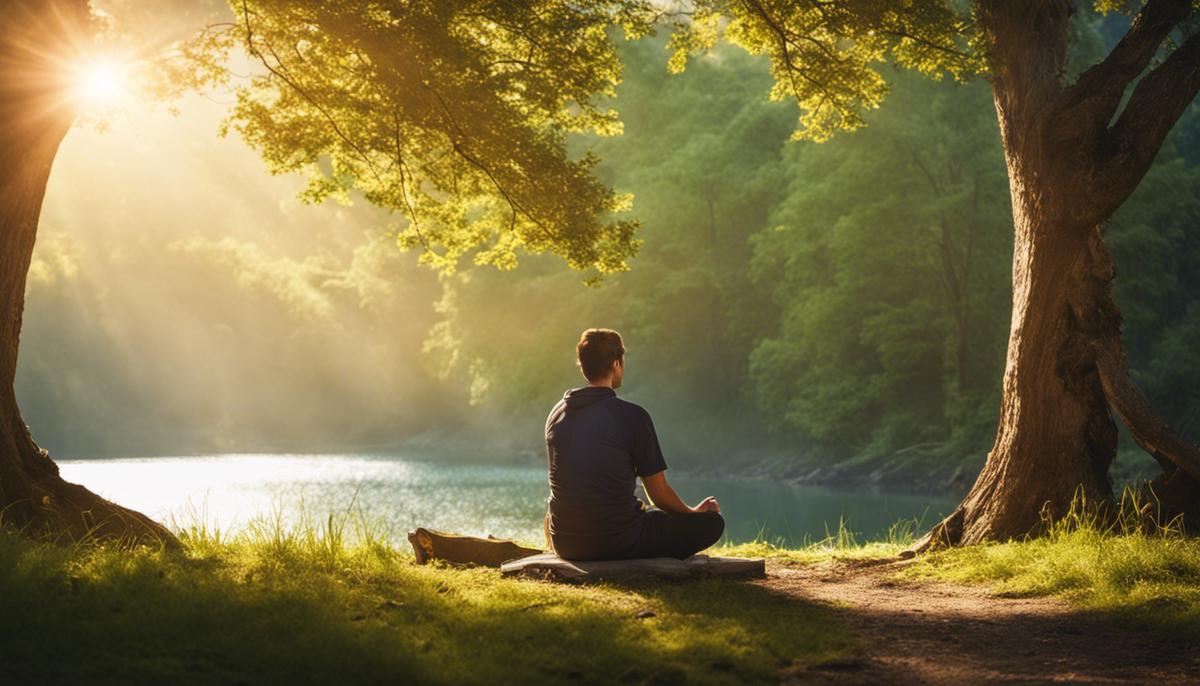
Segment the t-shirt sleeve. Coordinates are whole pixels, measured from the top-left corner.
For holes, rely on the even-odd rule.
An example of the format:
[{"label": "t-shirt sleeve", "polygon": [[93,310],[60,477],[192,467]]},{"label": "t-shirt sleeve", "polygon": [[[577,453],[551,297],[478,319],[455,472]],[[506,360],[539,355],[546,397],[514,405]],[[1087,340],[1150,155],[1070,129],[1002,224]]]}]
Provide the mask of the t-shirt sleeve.
[{"label": "t-shirt sleeve", "polygon": [[631,449],[635,471],[639,477],[646,477],[665,470],[667,466],[650,415],[643,408],[638,408],[635,419]]}]

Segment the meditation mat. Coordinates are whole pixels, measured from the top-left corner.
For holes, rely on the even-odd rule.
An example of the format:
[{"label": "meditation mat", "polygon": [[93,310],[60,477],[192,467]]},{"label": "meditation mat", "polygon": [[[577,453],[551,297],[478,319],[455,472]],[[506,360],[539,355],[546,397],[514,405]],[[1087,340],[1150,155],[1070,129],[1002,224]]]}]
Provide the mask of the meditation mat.
[{"label": "meditation mat", "polygon": [[522,575],[576,582],[586,582],[598,580],[618,580],[645,577],[674,579],[696,577],[760,578],[765,576],[765,559],[756,559],[694,555],[684,560],[669,558],[585,561],[567,561],[551,553],[541,553],[506,562],[501,565],[501,574],[507,576]]}]

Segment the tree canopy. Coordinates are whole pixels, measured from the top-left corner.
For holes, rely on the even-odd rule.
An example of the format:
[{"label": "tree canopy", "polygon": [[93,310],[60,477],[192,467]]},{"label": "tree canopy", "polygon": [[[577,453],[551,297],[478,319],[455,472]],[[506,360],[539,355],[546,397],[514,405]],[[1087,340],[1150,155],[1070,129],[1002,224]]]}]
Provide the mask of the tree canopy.
[{"label": "tree canopy", "polygon": [[[671,70],[683,70],[691,54],[711,50],[721,35],[755,54],[771,54],[775,85],[768,88],[774,99],[794,98],[804,111],[795,137],[820,141],[863,124],[863,113],[878,106],[888,89],[878,64],[887,59],[930,75],[964,78],[981,67],[968,46],[969,22],[939,0],[918,0],[901,11],[888,2],[811,3],[751,2],[657,3],[639,0],[590,0],[586,2],[289,2],[285,0],[230,0],[234,21],[211,26],[164,65],[168,91],[230,83],[238,97],[227,124],[260,151],[274,173],[301,172],[310,178],[306,199],[349,198],[352,190],[371,203],[397,213],[395,235],[401,247],[422,249],[422,261],[450,271],[468,254],[476,263],[513,268],[520,252],[550,252],[595,275],[624,270],[640,243],[634,236],[638,223],[626,212],[630,200],[595,179],[596,157],[589,151],[568,155],[564,137],[571,132],[619,133],[622,125],[610,103],[622,69],[612,41],[618,31],[635,38],[663,29],[671,34]],[[253,76],[236,80],[226,64],[236,48],[249,55]]]},{"label": "tree canopy", "polygon": [[[670,33],[670,69],[677,71],[722,39],[770,58],[771,98],[795,100],[802,111],[794,138],[821,141],[862,126],[889,91],[887,63],[932,77],[965,80],[988,69],[977,10],[941,0],[816,2],[703,0],[693,3],[656,3],[639,0],[590,0],[586,2],[290,2],[286,0],[230,0],[234,21],[213,25],[165,63],[168,90],[230,83],[238,100],[227,123],[262,153],[273,173],[301,172],[310,178],[306,199],[348,198],[352,192],[398,216],[393,229],[401,247],[422,249],[425,262],[450,270],[466,255],[478,263],[513,268],[520,252],[551,252],[596,275],[626,269],[639,244],[628,198],[596,180],[593,153],[568,154],[564,137],[571,132],[619,133],[622,126],[611,99],[622,72],[613,41],[618,32],[634,38],[660,30]],[[248,79],[233,78],[227,60],[239,50],[250,58]],[[1096,0],[1097,11],[1137,12],[1137,3]]]},{"label": "tree canopy", "polygon": [[[566,154],[565,135],[583,130],[609,135],[621,131],[616,112],[599,102],[619,81],[621,67],[609,33],[615,24],[634,37],[651,30],[654,11],[648,4],[605,0],[586,2],[290,2],[286,0],[231,1],[235,21],[210,27],[167,64],[169,81],[177,88],[232,83],[238,97],[227,124],[260,151],[274,173],[301,172],[310,178],[306,199],[347,198],[350,191],[404,218],[395,228],[400,246],[421,248],[426,262],[449,269],[470,252],[475,262],[511,269],[519,251],[556,253],[577,269],[589,269],[598,274],[623,270],[636,250],[635,220],[615,217],[629,202],[595,179],[595,156]],[[226,62],[235,46],[251,57],[252,77],[232,80]]]},{"label": "tree canopy", "polygon": [[803,111],[795,137],[824,142],[837,132],[854,130],[864,125],[864,112],[879,107],[889,89],[881,67],[888,62],[937,78],[948,75],[963,79],[983,69],[983,61],[973,46],[973,27],[968,17],[943,0],[911,0],[901,3],[885,0],[852,0],[844,2],[797,2],[785,0],[698,0],[691,21],[676,23],[672,43],[675,50],[670,66],[682,70],[690,53],[708,50],[722,37],[754,54],[769,54],[775,82],[770,95],[775,99],[794,98]]}]

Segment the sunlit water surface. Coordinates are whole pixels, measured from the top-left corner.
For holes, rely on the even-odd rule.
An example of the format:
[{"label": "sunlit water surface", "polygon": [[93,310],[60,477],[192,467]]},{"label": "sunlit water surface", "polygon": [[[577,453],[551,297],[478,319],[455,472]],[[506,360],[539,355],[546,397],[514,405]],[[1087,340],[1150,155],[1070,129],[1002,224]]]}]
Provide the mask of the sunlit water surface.
[{"label": "sunlit water surface", "polygon": [[[404,533],[418,526],[483,536],[489,534],[535,542],[542,540],[542,517],[548,492],[545,468],[535,465],[478,464],[389,456],[341,455],[224,455],[212,456],[78,460],[59,460],[65,479],[85,485],[105,497],[176,526],[203,524],[232,533],[259,517],[282,516],[287,523],[295,523],[303,511],[321,521],[331,512],[360,511],[368,520],[381,524],[388,535],[400,543]],[[669,473],[671,482],[685,500],[693,503],[707,495],[717,496],[727,521],[726,535],[736,543],[759,538],[795,545],[819,539],[838,529],[839,519],[864,538],[881,537],[896,520],[922,517],[927,524],[949,511],[954,502],[938,497],[840,491],[768,480],[725,479]]]}]

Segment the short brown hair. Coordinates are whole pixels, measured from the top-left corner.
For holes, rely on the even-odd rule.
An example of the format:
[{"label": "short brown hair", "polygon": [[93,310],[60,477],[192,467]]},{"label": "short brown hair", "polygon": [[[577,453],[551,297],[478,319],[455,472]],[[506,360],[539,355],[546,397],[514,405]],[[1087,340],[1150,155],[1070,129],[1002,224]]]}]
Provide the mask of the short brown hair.
[{"label": "short brown hair", "polygon": [[623,359],[625,351],[621,335],[612,329],[593,328],[584,331],[577,345],[577,351],[578,363],[582,372],[589,382],[593,382],[603,378],[608,375],[614,361]]}]

